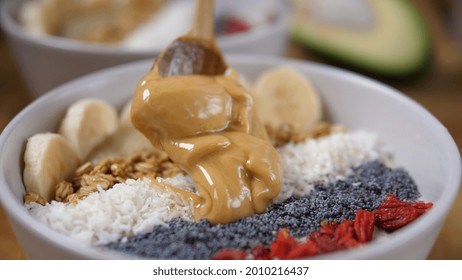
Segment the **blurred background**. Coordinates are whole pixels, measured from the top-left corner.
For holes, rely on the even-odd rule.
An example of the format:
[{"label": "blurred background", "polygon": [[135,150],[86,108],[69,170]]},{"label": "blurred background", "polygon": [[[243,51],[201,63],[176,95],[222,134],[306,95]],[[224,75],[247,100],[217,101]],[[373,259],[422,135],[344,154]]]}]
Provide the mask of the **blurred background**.
[{"label": "blurred background", "polygon": [[[291,36],[281,37],[285,41],[280,55],[305,60],[321,62],[352,70],[379,80],[396,88],[425,107],[445,125],[455,140],[460,150],[462,146],[462,0],[410,0],[410,5],[399,11],[388,8],[387,4],[375,6],[378,10],[370,11],[372,5],[367,5],[368,0],[317,0],[292,1],[291,25],[290,26]],[[7,41],[7,33],[0,29],[0,132],[13,117],[39,94],[25,77],[28,68],[15,60],[15,48],[10,46]],[[461,221],[462,205],[462,193],[459,193],[454,206],[428,259],[462,259],[462,225]],[[4,212],[0,208],[0,259],[24,259],[25,257],[11,230]],[[243,17],[222,17],[217,20],[217,27],[223,35],[245,32],[259,25],[258,19],[247,20]],[[118,39],[108,39],[108,34],[114,34],[103,29],[91,38],[71,38],[76,40],[93,41],[109,41]],[[262,21],[274,21],[274,14],[268,13],[269,17],[263,17]],[[64,31],[54,31],[56,36],[64,36]],[[334,9],[324,3],[328,2],[338,6]],[[323,22],[327,28],[317,26],[316,22]],[[395,2],[386,0],[376,0],[380,3]],[[308,14],[317,21],[306,20]],[[223,40],[223,44],[233,39],[230,37]],[[336,25],[343,27],[338,29],[331,27]],[[114,19],[119,16],[114,11]],[[65,34],[79,34],[70,32]]]}]

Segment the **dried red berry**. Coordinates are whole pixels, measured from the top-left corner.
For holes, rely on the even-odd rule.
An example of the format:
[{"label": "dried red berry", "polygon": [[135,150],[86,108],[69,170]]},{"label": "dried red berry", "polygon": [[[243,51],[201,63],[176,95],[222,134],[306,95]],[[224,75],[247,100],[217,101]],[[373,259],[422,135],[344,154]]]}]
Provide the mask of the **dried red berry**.
[{"label": "dried red berry", "polygon": [[335,231],[333,236],[335,240],[339,240],[341,238],[345,236],[353,237],[354,232],[353,223],[352,221],[346,220],[345,220],[336,227]]},{"label": "dried red berry", "polygon": [[276,239],[273,243],[270,244],[270,254],[271,258],[286,259],[289,253],[297,244],[296,240],[291,236],[288,229],[287,228],[283,228],[278,231]]},{"label": "dried red berry", "polygon": [[297,259],[316,255],[318,252],[316,244],[312,242],[304,242],[306,243],[301,243],[291,250],[287,256],[287,259]]},{"label": "dried red berry", "polygon": [[420,215],[424,213],[433,206],[433,203],[429,202],[430,203],[418,202],[414,202],[409,204],[417,210]]},{"label": "dried red berry", "polygon": [[336,222],[332,222],[330,223],[326,223],[319,228],[317,232],[320,234],[327,235],[331,235],[333,236],[338,225],[338,223]]},{"label": "dried red berry", "polygon": [[397,208],[387,208],[377,209],[373,212],[377,221],[378,226],[382,229],[389,232],[396,230],[408,224],[416,219],[419,215],[418,211],[414,208],[410,207],[401,207]]},{"label": "dried red berry", "polygon": [[354,223],[353,221],[345,220],[338,226],[336,230],[334,236],[334,238],[337,242],[339,250],[340,249],[345,249],[359,246],[360,244],[361,243],[356,240],[355,235]]},{"label": "dried red berry", "polygon": [[244,250],[234,249],[223,249],[217,253],[211,258],[214,260],[241,260],[245,259],[246,255],[246,253]]},{"label": "dried red berry", "polygon": [[354,222],[354,229],[356,237],[356,238],[360,243],[364,243],[368,242],[372,240],[375,221],[374,213],[364,210],[361,209],[357,211],[356,216]]},{"label": "dried red berry", "polygon": [[336,241],[337,240],[334,240],[333,232],[332,234],[328,233],[324,234],[318,231],[311,234],[310,235],[308,242],[312,242],[316,245],[318,253],[325,253],[332,252],[338,249],[338,245]]},{"label": "dried red berry", "polygon": [[267,260],[271,259],[270,252],[268,248],[267,248],[263,245],[258,245],[253,248],[252,247],[251,253],[254,259],[257,260]]},{"label": "dried red berry", "polygon": [[382,204],[373,212],[378,226],[382,229],[386,231],[391,232],[400,228],[408,224],[416,219],[434,205],[432,203],[414,202],[410,203],[399,200],[395,195],[389,194]]},{"label": "dried red berry", "polygon": [[391,194],[388,194],[384,201],[382,203],[378,208],[392,208],[405,207],[409,206],[409,203],[407,203],[398,199],[395,195]]},{"label": "dried red berry", "polygon": [[357,247],[361,245],[361,243],[357,240],[355,238],[348,236],[344,236],[346,237],[342,237],[339,241],[338,239],[339,249],[347,249]]}]

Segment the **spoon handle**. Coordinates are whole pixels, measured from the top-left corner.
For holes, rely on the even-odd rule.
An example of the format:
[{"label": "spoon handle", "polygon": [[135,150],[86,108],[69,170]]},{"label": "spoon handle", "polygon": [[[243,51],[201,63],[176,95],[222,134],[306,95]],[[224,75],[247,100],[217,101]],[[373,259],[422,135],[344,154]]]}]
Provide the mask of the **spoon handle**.
[{"label": "spoon handle", "polygon": [[215,40],[214,29],[214,0],[196,0],[196,4],[192,27],[191,31],[189,33],[191,36],[211,41]]}]

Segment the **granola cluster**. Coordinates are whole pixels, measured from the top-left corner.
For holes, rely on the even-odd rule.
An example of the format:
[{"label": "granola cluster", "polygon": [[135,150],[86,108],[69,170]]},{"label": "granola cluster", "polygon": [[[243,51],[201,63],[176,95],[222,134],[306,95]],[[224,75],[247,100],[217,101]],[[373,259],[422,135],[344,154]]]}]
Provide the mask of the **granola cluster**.
[{"label": "granola cluster", "polygon": [[[168,178],[176,176],[177,174],[184,173],[177,164],[173,163],[165,152],[156,150],[151,150],[145,152],[137,153],[130,157],[122,158],[106,158],[99,161],[95,164],[91,162],[87,162],[78,167],[73,176],[70,180],[60,182],[55,189],[55,200],[68,203],[78,203],[78,201],[87,197],[90,193],[95,192],[100,188],[104,190],[111,188],[115,184],[124,182],[128,179],[138,179],[147,177],[154,179],[158,177]],[[44,205],[47,201],[35,193],[27,193],[24,198],[26,204],[34,202]]]},{"label": "granola cluster", "polygon": [[346,132],[347,130],[344,126],[336,124],[332,124],[327,122],[322,121],[316,123],[312,126],[304,129],[297,128],[289,124],[283,124],[276,128],[268,125],[265,127],[268,134],[272,143],[276,147],[280,147],[288,143],[299,143],[304,141],[308,139],[314,139],[329,135],[334,133],[341,132]]}]

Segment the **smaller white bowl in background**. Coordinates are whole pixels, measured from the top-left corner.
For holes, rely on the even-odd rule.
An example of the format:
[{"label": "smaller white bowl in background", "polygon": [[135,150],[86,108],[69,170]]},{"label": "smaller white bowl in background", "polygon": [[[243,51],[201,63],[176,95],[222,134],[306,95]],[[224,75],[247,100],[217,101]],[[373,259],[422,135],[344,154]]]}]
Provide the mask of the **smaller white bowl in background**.
[{"label": "smaller white bowl in background", "polygon": [[[0,22],[6,34],[9,43],[23,77],[34,97],[38,96],[67,81],[82,75],[101,69],[116,65],[147,58],[152,58],[163,49],[158,47],[151,50],[141,49],[133,49],[79,42],[80,41],[52,36],[39,36],[25,29],[18,21],[18,11],[25,2],[30,0],[4,0],[0,5]],[[291,13],[288,1],[280,0],[235,0],[231,1],[223,0],[217,4],[217,14],[241,14],[246,10],[242,7],[249,7],[257,17],[259,12],[268,12],[267,6],[271,6],[275,17],[266,24],[253,28],[249,31],[230,35],[222,36],[217,39],[221,50],[226,53],[250,53],[270,55],[282,55],[286,49],[289,35],[288,30]]]},{"label": "smaller white bowl in background", "polygon": [[[250,81],[254,81],[263,71],[279,66],[290,66],[299,70],[310,79],[319,90],[325,106],[326,117],[333,122],[343,124],[352,130],[363,129],[377,134],[384,143],[392,148],[397,163],[405,168],[415,180],[425,201],[430,201],[435,204],[430,211],[409,225],[379,240],[359,248],[320,256],[325,259],[423,259],[427,257],[451,208],[459,190],[461,175],[461,159],[456,145],[445,127],[427,111],[415,102],[390,87],[358,75],[331,67],[293,60],[263,56],[253,56],[236,55],[227,57],[228,63],[235,68]],[[149,69],[152,64],[152,60],[117,67],[89,75],[66,84],[41,97],[28,106],[11,121],[0,136],[0,202],[3,206],[12,225],[14,231],[28,258],[37,259],[91,259],[128,258],[117,253],[106,252],[87,246],[80,242],[53,230],[30,215],[23,204],[23,197],[25,190],[22,179],[23,157],[26,139],[37,133],[56,130],[67,108],[75,101],[90,97],[103,99],[120,109],[132,95],[138,81]]]}]

